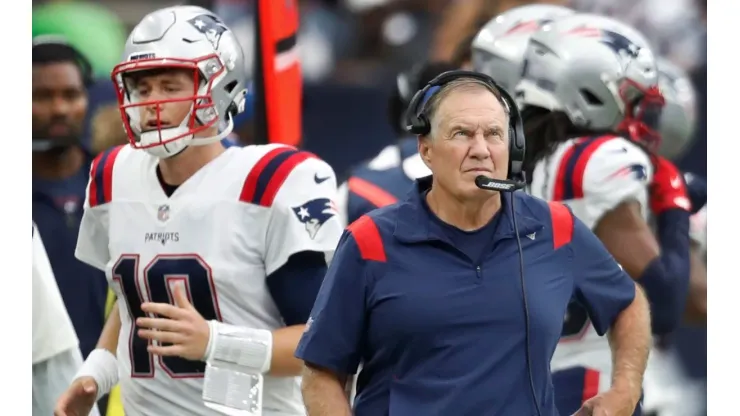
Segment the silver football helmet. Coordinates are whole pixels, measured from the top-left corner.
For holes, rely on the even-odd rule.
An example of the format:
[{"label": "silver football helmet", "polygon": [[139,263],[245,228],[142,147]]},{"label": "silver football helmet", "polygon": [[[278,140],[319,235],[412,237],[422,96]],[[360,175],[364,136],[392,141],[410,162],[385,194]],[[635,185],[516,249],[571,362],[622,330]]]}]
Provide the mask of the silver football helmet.
[{"label": "silver football helmet", "polygon": [[696,94],[691,81],[685,71],[665,58],[658,57],[659,86],[665,99],[665,103],[660,120],[659,128],[662,139],[659,151],[661,155],[669,159],[674,159],[682,155],[689,145],[694,136],[694,130],[696,126]]},{"label": "silver football helmet", "polygon": [[[208,10],[197,6],[176,6],[158,10],[149,14],[134,28],[125,45],[122,62],[113,69],[111,77],[117,87],[118,99],[125,130],[133,147],[145,150],[157,157],[164,158],[177,154],[189,145],[202,145],[220,141],[233,130],[233,117],[244,110],[247,86],[243,52],[236,38],[229,28],[224,25],[220,18]],[[192,95],[184,98],[161,100],[143,100],[135,88],[133,75],[140,71],[150,71],[170,68],[192,70],[195,87]],[[173,102],[189,102],[191,106],[189,112],[178,126],[160,126],[160,106]],[[142,106],[156,110],[157,126],[150,130],[142,129],[141,120]],[[220,124],[227,124],[223,132],[211,137],[199,137],[198,133]]]},{"label": "silver football helmet", "polygon": [[508,91],[513,93],[514,89],[520,78],[525,49],[531,35],[543,25],[555,19],[574,14],[573,10],[562,6],[542,4],[532,4],[511,9],[493,18],[478,32],[472,43],[472,61],[474,70],[490,76],[495,79],[498,84]]},{"label": "silver football helmet", "polygon": [[516,90],[520,104],[534,106],[565,113],[576,126],[595,131],[608,131],[624,133],[632,140],[638,141],[652,149],[656,149],[660,137],[657,131],[657,125],[664,101],[658,86],[658,71],[655,57],[646,39],[635,29],[621,22],[604,16],[589,14],[578,14],[559,19],[543,27],[532,36],[526,50],[522,73],[523,77]]}]

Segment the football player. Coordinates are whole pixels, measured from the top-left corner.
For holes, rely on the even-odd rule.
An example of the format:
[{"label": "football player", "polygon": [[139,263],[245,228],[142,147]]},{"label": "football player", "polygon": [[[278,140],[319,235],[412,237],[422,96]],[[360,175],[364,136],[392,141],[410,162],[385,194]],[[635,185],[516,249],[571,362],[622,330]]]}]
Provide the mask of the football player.
[{"label": "football player", "polygon": [[[665,104],[660,119],[661,144],[658,154],[672,160],[681,157],[690,146],[696,125],[696,95],[688,74],[682,69],[665,58],[658,58],[659,78],[660,89],[665,98]],[[687,305],[686,318],[692,324],[706,324],[706,236],[705,232],[707,192],[706,179],[685,171],[684,177],[692,207],[692,215],[690,220],[691,254],[691,275],[689,296]]]},{"label": "football player", "polygon": [[[113,69],[121,115],[131,144],[105,151],[93,163],[76,257],[104,271],[118,299],[97,346],[57,405],[56,415],[86,414],[92,401],[118,382],[126,415],[217,415],[201,399],[211,371],[206,365],[230,366],[240,373],[263,377],[262,415],[304,415],[297,377],[301,362],[293,356],[326,269],[326,258],[334,250],[342,231],[331,200],[336,194],[336,178],[330,166],[312,155],[287,146],[272,145],[225,148],[221,141],[233,130],[233,117],[244,109],[246,79],[243,52],[233,33],[212,12],[196,6],[176,6],[149,13],[133,30],[125,46],[124,61]],[[220,121],[228,126],[219,133]]]},{"label": "football player", "polygon": [[[689,378],[685,373],[675,350],[668,343],[668,339],[661,342],[657,342],[650,356],[650,361],[645,373],[643,410],[648,414],[660,416],[698,414],[699,410],[694,403],[700,403],[702,386]],[[665,98],[665,104],[660,121],[661,144],[659,152],[662,156],[673,159],[681,156],[690,144],[695,126],[696,115],[694,90],[687,75],[682,69],[663,58],[658,58],[658,65],[660,76],[659,83],[661,91]],[[691,268],[689,292],[684,319],[691,324],[706,325],[706,262],[705,258],[706,226],[706,184],[703,179],[685,172],[684,176],[692,206],[692,211],[698,211],[690,217],[690,260]]]},{"label": "football player", "polygon": [[452,64],[441,62],[432,62],[417,65],[408,71],[398,74],[396,84],[388,103],[388,111],[389,123],[399,137],[399,141],[386,147],[373,159],[352,169],[348,180],[339,187],[337,205],[342,222],[346,225],[372,210],[395,202],[406,195],[413,183],[414,179],[431,174],[419,156],[416,136],[409,136],[404,129],[404,114],[413,95],[435,77],[441,73],[456,69]]},{"label": "football player", "polygon": [[[73,326],[64,304],[44,246],[35,223],[32,227],[32,344],[32,382],[33,386],[32,415],[47,415],[52,413],[56,399],[64,392],[83,362],[78,340]],[[96,405],[90,414],[95,416],[99,414]]]},{"label": "football player", "polygon": [[545,24],[558,18],[575,14],[573,10],[563,6],[544,4],[531,4],[510,9],[487,22],[474,38],[472,44],[472,59],[474,70],[488,75],[494,78],[498,84],[512,94],[521,77],[524,55],[530,36]]},{"label": "football player", "polygon": [[[665,101],[660,92],[656,60],[644,37],[633,28],[607,17],[584,14],[578,14],[559,19],[533,34],[527,47],[522,80],[517,87],[517,94],[524,105],[523,114],[528,147],[525,168],[531,181],[528,190],[542,199],[564,201],[583,222],[589,225],[625,270],[643,286],[651,302],[653,333],[664,334],[672,331],[680,321],[685,303],[689,279],[689,226],[690,204],[682,175],[672,163],[655,153],[659,147],[658,120]],[[609,389],[612,369],[608,341],[597,334],[582,306],[574,301],[567,310],[561,340],[555,351],[551,365],[560,414],[573,414],[590,399]],[[649,212],[656,217],[657,229],[654,234],[648,223]],[[609,400],[602,396],[595,400]]]}]

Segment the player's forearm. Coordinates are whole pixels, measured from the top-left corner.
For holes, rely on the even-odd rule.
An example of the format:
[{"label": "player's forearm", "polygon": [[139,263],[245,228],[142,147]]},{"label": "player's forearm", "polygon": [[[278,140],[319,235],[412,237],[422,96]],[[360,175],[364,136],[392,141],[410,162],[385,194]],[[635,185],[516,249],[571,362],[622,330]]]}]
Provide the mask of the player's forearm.
[{"label": "player's forearm", "polygon": [[625,392],[637,403],[641,395],[641,388],[648,357],[652,342],[650,323],[650,311],[647,299],[642,290],[637,286],[634,301],[618,315],[608,333],[609,342],[612,353],[613,368],[612,379],[612,388]]},{"label": "player's forearm", "polygon": [[345,381],[336,375],[322,369],[306,364],[303,368],[303,375],[301,387],[304,404],[306,408],[308,416],[351,416],[351,408],[344,389]]},{"label": "player's forearm", "polygon": [[97,345],[97,348],[103,348],[109,351],[115,356],[117,348],[118,341],[121,325],[120,312],[117,304],[115,303],[105,324]]},{"label": "player's forearm", "polygon": [[658,217],[658,224],[657,235],[661,249],[661,255],[650,263],[644,271],[638,281],[643,287],[650,301],[652,324],[652,331],[656,334],[664,334],[673,331],[680,322],[684,311],[688,292],[690,273],[689,250],[690,245],[689,236],[689,214],[683,210],[673,209],[665,212]]},{"label": "player's forearm", "polygon": [[278,329],[272,332],[273,338],[271,363],[269,373],[270,375],[278,377],[288,377],[300,375],[303,366],[303,362],[295,357],[295,351],[299,341],[304,331],[305,325],[294,325]]}]

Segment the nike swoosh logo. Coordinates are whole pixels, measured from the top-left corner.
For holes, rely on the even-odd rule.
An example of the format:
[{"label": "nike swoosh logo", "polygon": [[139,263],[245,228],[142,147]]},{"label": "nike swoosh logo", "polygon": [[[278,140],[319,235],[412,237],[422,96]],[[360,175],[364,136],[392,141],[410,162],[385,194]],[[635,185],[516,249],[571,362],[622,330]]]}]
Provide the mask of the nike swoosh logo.
[{"label": "nike swoosh logo", "polygon": [[317,173],[316,175],[315,173],[314,180],[317,183],[315,184],[320,184],[329,179],[329,177],[326,177],[320,178]]}]

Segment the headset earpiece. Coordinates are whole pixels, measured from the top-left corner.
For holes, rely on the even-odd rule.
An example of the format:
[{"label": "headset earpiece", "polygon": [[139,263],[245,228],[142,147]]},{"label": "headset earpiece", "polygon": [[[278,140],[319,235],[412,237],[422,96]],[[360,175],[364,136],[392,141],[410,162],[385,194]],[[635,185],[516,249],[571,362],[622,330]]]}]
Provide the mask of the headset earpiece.
[{"label": "headset earpiece", "polygon": [[[509,161],[508,178],[512,180],[523,181],[523,165],[526,148],[522,118],[515,101],[507,91],[496,83],[494,79],[487,75],[478,72],[462,70],[455,70],[442,73],[429,82],[425,87],[415,93],[409,104],[405,116],[406,132],[417,135],[427,135],[431,130],[431,125],[425,113],[424,107],[431,97],[444,85],[454,80],[462,78],[473,78],[488,84],[498,91],[506,105],[509,115]],[[436,87],[437,91],[429,91]]]}]

